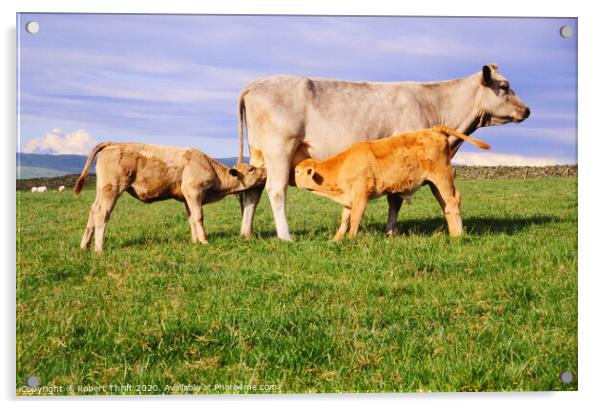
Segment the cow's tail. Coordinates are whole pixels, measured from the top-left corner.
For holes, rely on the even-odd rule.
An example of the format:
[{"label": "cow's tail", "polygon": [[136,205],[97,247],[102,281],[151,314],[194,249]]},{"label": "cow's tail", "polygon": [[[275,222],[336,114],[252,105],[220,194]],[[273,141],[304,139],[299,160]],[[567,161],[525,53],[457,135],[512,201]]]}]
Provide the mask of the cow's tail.
[{"label": "cow's tail", "polygon": [[243,164],[244,160],[244,138],[245,114],[245,106],[244,97],[246,93],[246,89],[241,91],[241,92],[238,98],[238,116],[239,150],[239,155],[238,162]]},{"label": "cow's tail", "polygon": [[92,162],[97,154],[109,145],[114,144],[111,142],[104,142],[97,145],[91,152],[88,157],[82,172],[76,182],[73,189],[75,195],[79,195],[82,190]]},{"label": "cow's tail", "polygon": [[474,145],[482,149],[490,149],[490,146],[485,142],[475,138],[470,137],[459,132],[451,128],[442,125],[438,125],[433,128],[435,130],[445,134],[448,136],[453,136],[457,137]]}]

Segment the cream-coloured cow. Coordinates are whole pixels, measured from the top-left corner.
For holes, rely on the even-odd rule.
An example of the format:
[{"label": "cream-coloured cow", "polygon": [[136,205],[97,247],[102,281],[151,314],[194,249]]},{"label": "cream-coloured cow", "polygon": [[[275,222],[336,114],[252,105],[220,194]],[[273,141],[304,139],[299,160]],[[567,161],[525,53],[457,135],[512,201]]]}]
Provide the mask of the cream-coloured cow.
[{"label": "cream-coloured cow", "polygon": [[[428,128],[437,125],[446,125],[468,136],[480,127],[523,121],[530,116],[530,109],[523,103],[495,64],[487,64],[475,74],[453,80],[437,82],[357,82],[277,75],[254,80],[242,89],[238,99],[240,158],[243,153],[243,130],[246,124],[251,165],[266,167],[267,179],[265,186],[272,207],[278,238],[291,241],[285,207],[287,187],[291,180],[291,171],[297,163],[306,158],[325,159],[347,148],[356,142],[375,140]],[[245,191],[242,195],[243,216],[240,235],[251,238],[254,215],[262,190],[258,188]],[[389,235],[398,232],[397,217],[403,197],[388,193],[389,211],[386,230]],[[462,139],[450,136],[452,155],[461,147]]]},{"label": "cream-coloured cow", "polygon": [[295,182],[298,187],[308,189],[313,193],[327,197],[343,205],[340,228],[332,240],[339,240],[344,237],[350,225],[348,237],[355,238],[369,200],[390,194],[410,197],[424,184],[428,184],[444,212],[450,236],[459,236],[462,232],[462,222],[460,212],[460,193],[455,189],[451,164],[451,149],[448,137],[453,136],[484,149],[489,149],[488,145],[481,141],[467,136],[444,126],[437,126],[424,130],[373,141],[355,143],[349,148],[325,160],[305,159],[295,167]]},{"label": "cream-coloured cow", "polygon": [[95,234],[95,250],[102,253],[105,228],[118,197],[125,191],[134,197],[146,203],[173,198],[184,202],[189,218],[192,241],[206,244],[207,240],[203,222],[202,205],[223,199],[227,195],[239,192],[265,183],[266,175],[263,168],[245,164],[237,164],[231,169],[216,161],[197,149],[134,143],[117,143],[105,142],[96,146],[89,155],[84,168],[74,187],[74,191],[77,196],[82,189],[92,161],[98,155],[96,162],[96,199],[90,209],[88,220],[80,247],[86,250],[93,234]]}]

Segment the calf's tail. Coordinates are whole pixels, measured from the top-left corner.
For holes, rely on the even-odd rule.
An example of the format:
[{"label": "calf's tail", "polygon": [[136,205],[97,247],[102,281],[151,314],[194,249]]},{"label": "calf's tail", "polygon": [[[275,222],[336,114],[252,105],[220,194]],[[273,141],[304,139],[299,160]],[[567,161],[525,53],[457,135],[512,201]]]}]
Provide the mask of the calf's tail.
[{"label": "calf's tail", "polygon": [[91,152],[88,157],[82,172],[76,182],[73,189],[74,192],[77,196],[82,190],[92,162],[97,154],[105,148],[114,143],[110,142],[104,142],[97,145]]},{"label": "calf's tail", "polygon": [[448,136],[453,136],[457,137],[474,145],[482,149],[490,149],[490,146],[485,142],[475,138],[470,137],[459,132],[451,128],[441,125],[439,125],[432,128],[436,131],[443,133]]}]

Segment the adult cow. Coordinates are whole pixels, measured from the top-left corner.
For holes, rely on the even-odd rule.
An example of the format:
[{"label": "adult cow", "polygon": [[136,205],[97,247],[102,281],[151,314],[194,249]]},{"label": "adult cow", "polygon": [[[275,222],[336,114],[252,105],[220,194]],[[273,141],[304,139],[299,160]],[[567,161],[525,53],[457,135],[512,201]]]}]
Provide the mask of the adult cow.
[{"label": "adult cow", "polygon": [[[480,127],[502,124],[509,122],[521,122],[529,116],[530,111],[510,87],[508,80],[499,72],[497,64],[487,64],[477,73],[458,79],[440,82],[421,83],[417,82],[353,82],[289,76],[271,76],[252,81],[241,91],[238,101],[239,123],[240,162],[243,156],[243,129],[246,122],[251,165],[267,167],[266,187],[274,216],[278,237],[284,240],[291,240],[285,212],[286,191],[288,184],[295,185],[291,171],[298,162],[310,157],[321,160],[345,149],[355,142],[378,139],[431,127],[442,124],[468,135]],[[260,187],[243,193],[242,202],[243,214],[240,236],[251,237],[253,216],[262,191]],[[403,200],[400,195],[388,195],[389,211],[386,229],[388,235],[397,232],[397,215]],[[456,153],[462,143],[461,139],[450,136],[452,154]]]}]

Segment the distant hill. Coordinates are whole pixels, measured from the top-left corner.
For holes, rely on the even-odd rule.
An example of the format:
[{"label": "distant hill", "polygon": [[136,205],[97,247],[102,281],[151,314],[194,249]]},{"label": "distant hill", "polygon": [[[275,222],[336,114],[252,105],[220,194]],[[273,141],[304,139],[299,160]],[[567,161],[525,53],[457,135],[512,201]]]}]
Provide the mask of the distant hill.
[{"label": "distant hill", "polygon": [[17,179],[24,179],[59,176],[67,174],[80,173],[88,157],[80,155],[57,155],[39,154],[17,153],[16,157],[17,161]]},{"label": "distant hill", "polygon": [[[70,174],[78,174],[82,171],[88,156],[78,155],[55,155],[41,154],[19,153],[16,154],[17,162],[17,179],[29,179],[60,176]],[[216,160],[228,166],[233,166],[239,160],[235,157],[217,158]],[[94,173],[94,163],[91,168],[91,172]],[[248,161],[247,157],[244,161]]]}]

